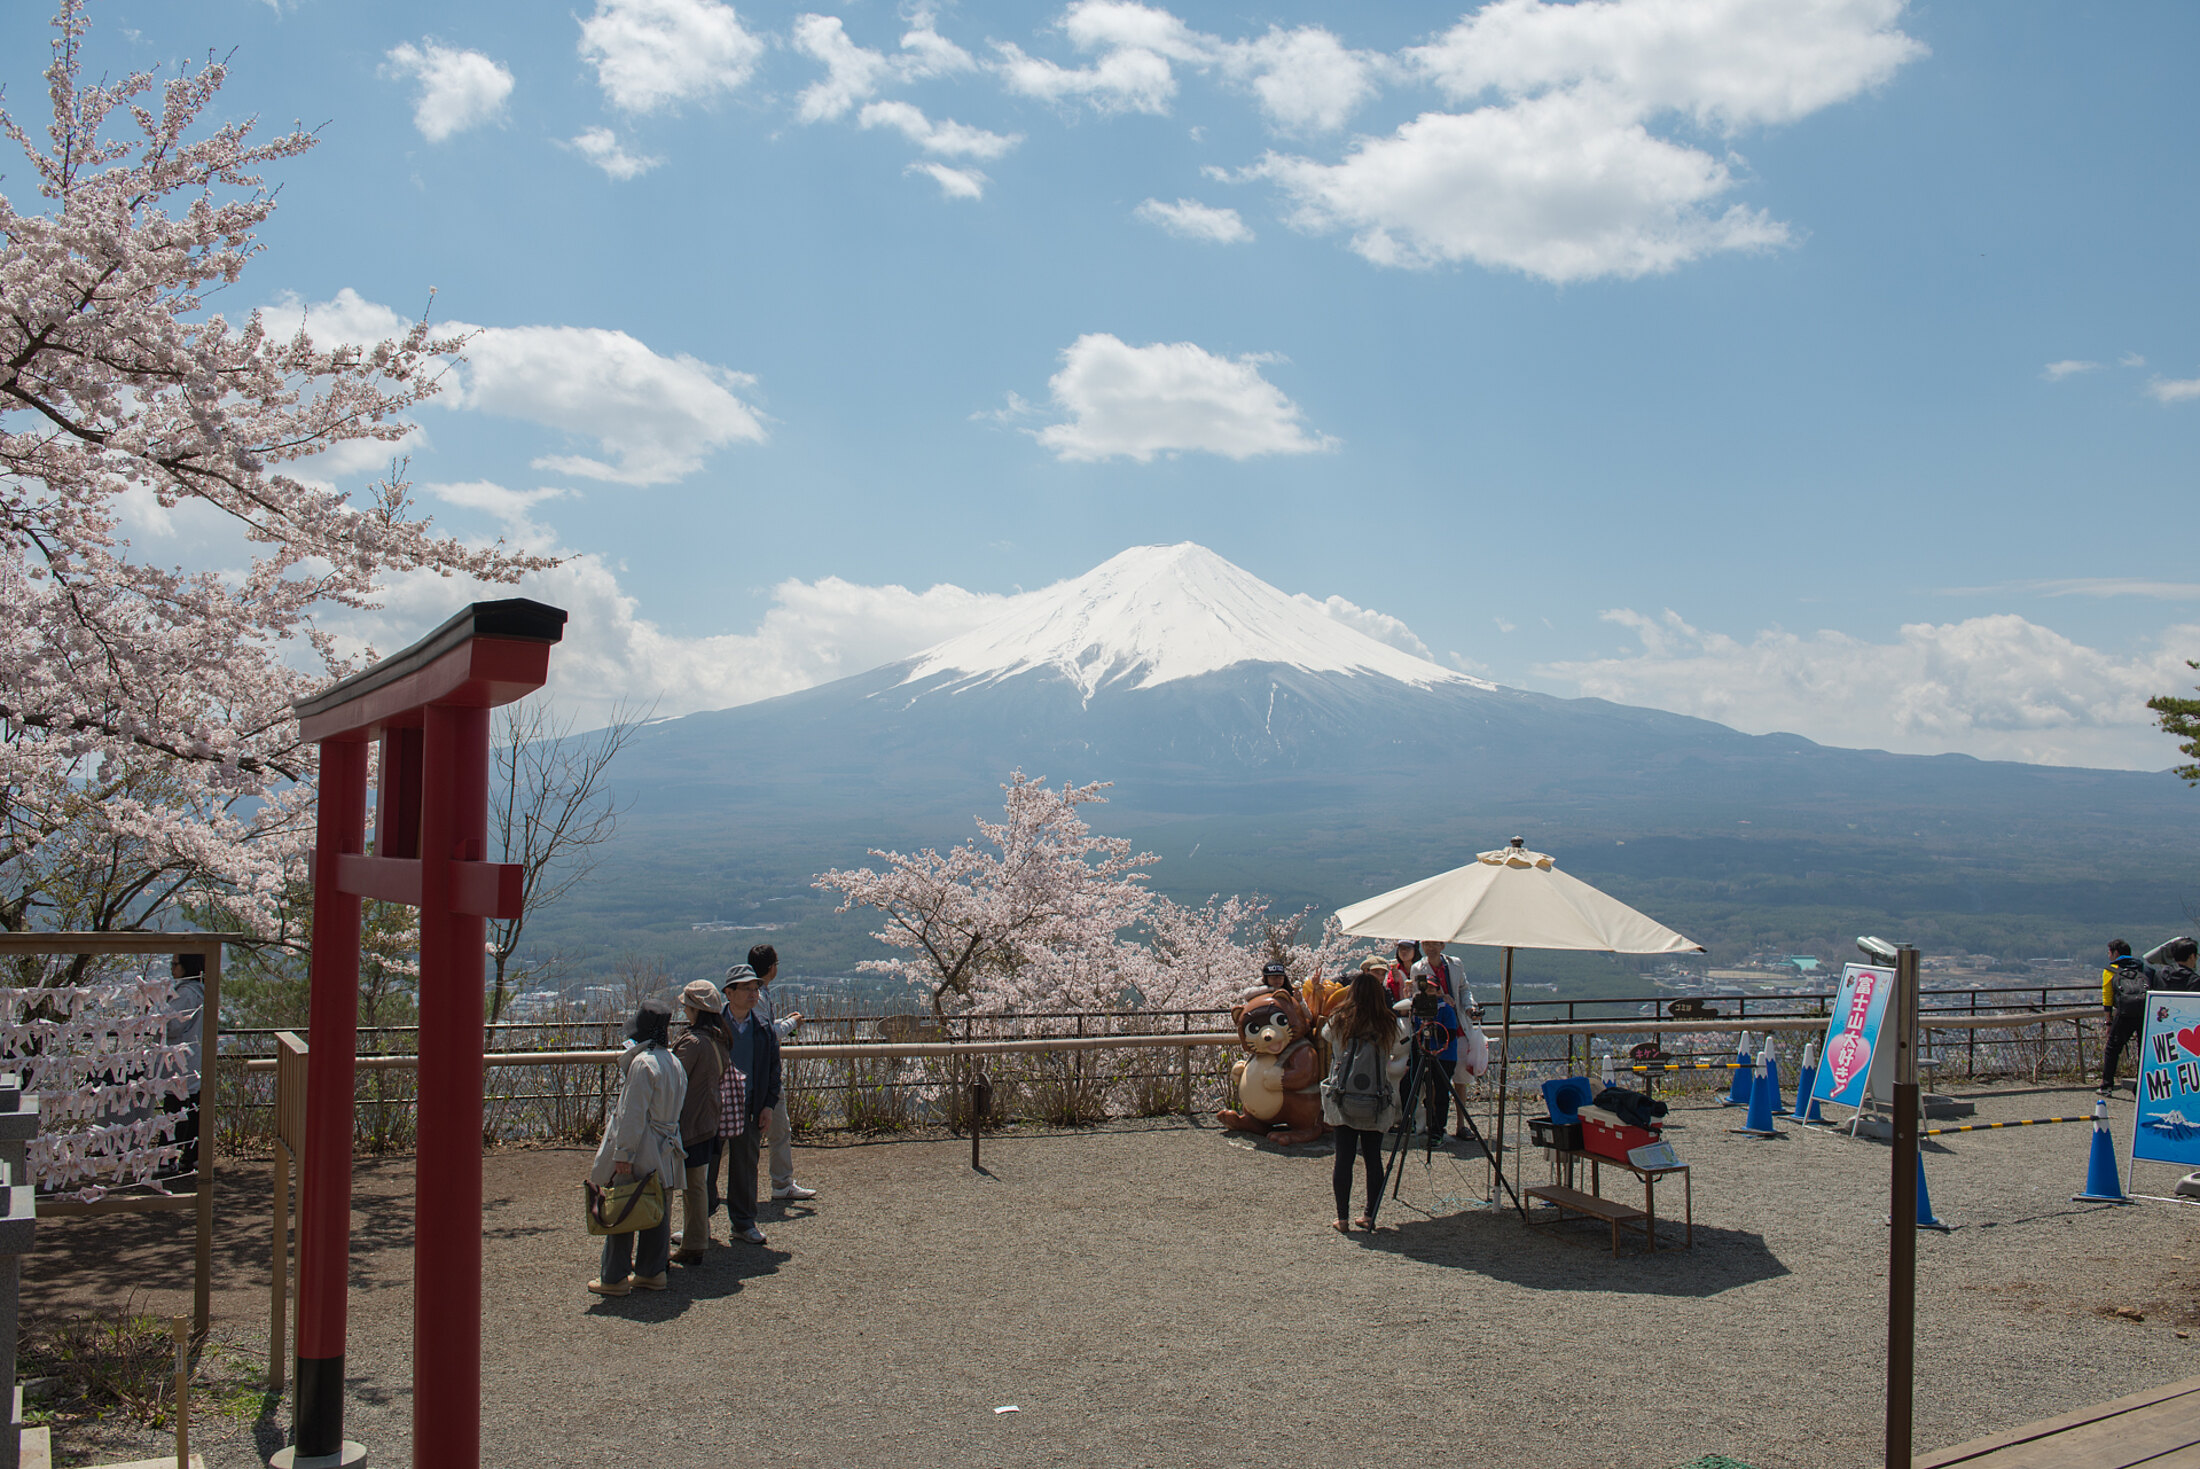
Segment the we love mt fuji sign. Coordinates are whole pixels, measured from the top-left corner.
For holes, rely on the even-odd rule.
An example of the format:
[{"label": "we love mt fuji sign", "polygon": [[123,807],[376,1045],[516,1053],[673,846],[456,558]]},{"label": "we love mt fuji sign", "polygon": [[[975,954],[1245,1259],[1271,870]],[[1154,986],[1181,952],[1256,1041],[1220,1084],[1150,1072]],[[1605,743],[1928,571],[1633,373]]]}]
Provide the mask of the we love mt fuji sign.
[{"label": "we love mt fuji sign", "polygon": [[1896,977],[1895,969],[1851,963],[1845,967],[1821,1053],[1813,1093],[1818,1100],[1860,1109],[1870,1092],[1874,1066],[1880,1055],[1880,1032]]},{"label": "we love mt fuji sign", "polygon": [[2147,995],[2132,1152],[2133,1161],[2155,1161],[2189,1168],[2200,1167],[2200,993],[2155,991]]}]

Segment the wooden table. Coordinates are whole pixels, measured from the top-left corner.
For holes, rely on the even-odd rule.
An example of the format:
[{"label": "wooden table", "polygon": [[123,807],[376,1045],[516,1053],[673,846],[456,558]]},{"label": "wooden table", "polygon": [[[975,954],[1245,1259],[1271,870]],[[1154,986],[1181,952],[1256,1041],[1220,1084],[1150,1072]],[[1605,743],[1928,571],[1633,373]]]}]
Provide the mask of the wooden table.
[{"label": "wooden table", "polygon": [[[1658,1182],[1671,1175],[1680,1175],[1684,1189],[1685,1248],[1693,1248],[1692,1180],[1687,1163],[1660,1169],[1639,1167],[1627,1161],[1581,1150],[1547,1148],[1552,1164],[1552,1183],[1523,1190],[1526,1196],[1552,1205],[1558,1217],[1548,1223],[1562,1222],[1569,1213],[1601,1219],[1610,1225],[1613,1256],[1619,1256],[1619,1238],[1622,1227],[1643,1234],[1647,1252],[1657,1251],[1655,1195]],[[1640,1208],[1601,1196],[1601,1168],[1608,1165],[1635,1174],[1643,1183],[1643,1204]],[[1577,1189],[1579,1163],[1584,1159],[1590,1164],[1590,1190],[1585,1193]]]}]

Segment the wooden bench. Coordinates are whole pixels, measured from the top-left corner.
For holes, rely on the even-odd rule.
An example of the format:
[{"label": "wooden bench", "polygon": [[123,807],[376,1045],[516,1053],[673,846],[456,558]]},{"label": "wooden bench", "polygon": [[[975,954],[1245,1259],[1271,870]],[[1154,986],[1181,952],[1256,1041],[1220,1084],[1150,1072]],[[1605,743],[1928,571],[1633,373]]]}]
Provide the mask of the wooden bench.
[{"label": "wooden bench", "polygon": [[1550,1204],[1558,1215],[1551,1223],[1562,1222],[1569,1212],[1605,1220],[1610,1224],[1612,1255],[1618,1259],[1621,1226],[1646,1230],[1647,1211],[1556,1184],[1527,1188],[1525,1196]]}]

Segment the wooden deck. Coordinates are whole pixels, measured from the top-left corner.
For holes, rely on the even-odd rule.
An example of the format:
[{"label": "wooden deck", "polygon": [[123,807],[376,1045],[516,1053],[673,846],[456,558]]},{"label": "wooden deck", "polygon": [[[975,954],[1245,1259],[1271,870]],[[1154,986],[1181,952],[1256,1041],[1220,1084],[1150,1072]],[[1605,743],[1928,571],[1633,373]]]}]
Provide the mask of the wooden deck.
[{"label": "wooden deck", "polygon": [[1915,1469],[2131,1469],[2193,1469],[2200,1464],[2200,1376],[2092,1406],[1913,1459]]}]

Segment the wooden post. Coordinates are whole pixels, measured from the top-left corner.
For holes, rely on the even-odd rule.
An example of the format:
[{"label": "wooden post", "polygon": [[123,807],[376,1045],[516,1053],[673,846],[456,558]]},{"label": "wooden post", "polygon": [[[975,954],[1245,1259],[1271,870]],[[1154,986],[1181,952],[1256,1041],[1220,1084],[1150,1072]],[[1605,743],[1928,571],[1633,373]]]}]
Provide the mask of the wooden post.
[{"label": "wooden post", "polygon": [[[1493,1203],[1498,1199],[1497,1187],[1504,1165],[1506,1109],[1511,1053],[1511,1020],[1514,948],[1509,945],[1503,949],[1502,968],[1502,1001],[1499,1070],[1494,1133],[1486,1150],[1490,1160],[1489,1196]],[[1526,1205],[1516,1199],[1522,1218],[1526,1219]]]},{"label": "wooden post", "polygon": [[189,1365],[190,1336],[185,1318],[178,1317],[171,1319],[175,1354],[174,1382],[175,1394],[175,1449],[177,1469],[189,1469]]},{"label": "wooden post", "polygon": [[[343,1454],[344,1362],[347,1320],[361,897],[340,886],[341,862],[364,851],[368,750],[363,740],[322,742],[316,840],[312,873],[314,927],[309,967],[309,1031],[318,1061],[310,1070],[304,1146],[301,1154],[298,1239],[298,1300],[293,1388],[293,1457],[311,1459]],[[388,832],[378,827],[377,845],[387,847]]]},{"label": "wooden post", "polygon": [[270,1327],[268,1382],[270,1391],[280,1394],[285,1385],[288,1362],[287,1318],[291,1285],[292,1168],[303,1140],[308,1047],[294,1032],[283,1031],[276,1034],[276,1076]]},{"label": "wooden post", "polygon": [[1896,987],[1892,1008],[1895,1055],[1891,1179],[1885,1451],[1885,1469],[1912,1469],[1916,1259],[1915,1254],[1918,1204],[1920,1087],[1918,1079],[1917,1050],[1919,952],[1913,946],[1903,945],[1897,950]]},{"label": "wooden post", "polygon": [[219,1133],[217,1069],[219,1037],[219,1015],[223,945],[217,942],[205,946],[201,1022],[201,1069],[197,1124],[195,1281],[192,1326],[194,1338],[204,1339],[210,1328],[214,1200],[214,1152]]},{"label": "wooden post", "polygon": [[485,917],[458,906],[456,864],[486,861],[490,709],[432,704],[425,709],[421,838],[420,973],[414,1229],[414,1342],[412,1423],[416,1462],[468,1469],[480,1463],[481,1237]]}]

